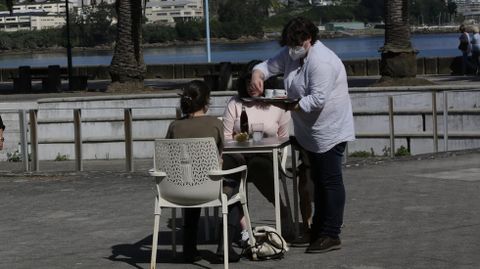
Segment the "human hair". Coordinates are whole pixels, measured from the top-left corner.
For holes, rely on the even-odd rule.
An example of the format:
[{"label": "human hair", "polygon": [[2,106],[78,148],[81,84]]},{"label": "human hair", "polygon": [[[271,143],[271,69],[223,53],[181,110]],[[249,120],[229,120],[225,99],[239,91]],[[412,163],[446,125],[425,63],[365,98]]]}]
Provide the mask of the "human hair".
[{"label": "human hair", "polygon": [[208,106],[210,101],[210,90],[206,84],[202,81],[198,80],[193,80],[186,85],[183,89],[182,95],[180,93],[180,107],[183,114],[188,114],[196,112],[201,110]]},{"label": "human hair", "polygon": [[479,27],[475,26],[473,26],[472,29],[474,33],[479,33]]},{"label": "human hair", "polygon": [[253,60],[249,62],[248,62],[244,68],[243,69],[237,81],[237,86],[236,84],[237,92],[237,93],[240,98],[249,97],[251,97],[250,96],[247,91],[251,80],[252,72],[253,68],[258,64],[262,62],[263,61],[257,60]]},{"label": "human hair", "polygon": [[309,38],[311,38],[311,46],[318,40],[318,35],[319,31],[317,26],[309,20],[305,18],[301,17],[296,17],[288,22],[283,28],[280,42],[279,42],[281,46],[288,46],[290,47],[302,45],[303,42]]},{"label": "human hair", "polygon": [[460,24],[459,31],[463,33],[464,31],[465,33],[466,29],[464,25],[462,24],[461,26]]},{"label": "human hair", "polygon": [[4,132],[5,128],[5,124],[4,126],[3,121],[0,115],[0,130],[1,128]]},{"label": "human hair", "polygon": [[[261,60],[253,60],[249,62],[246,65],[243,69],[237,81],[236,86],[237,93],[240,98],[251,97],[248,93],[248,88],[250,83],[253,70],[254,67],[258,64],[262,62]],[[264,82],[264,88],[266,89],[281,88],[277,85],[276,81],[277,79],[276,77],[272,77],[265,81]]]}]

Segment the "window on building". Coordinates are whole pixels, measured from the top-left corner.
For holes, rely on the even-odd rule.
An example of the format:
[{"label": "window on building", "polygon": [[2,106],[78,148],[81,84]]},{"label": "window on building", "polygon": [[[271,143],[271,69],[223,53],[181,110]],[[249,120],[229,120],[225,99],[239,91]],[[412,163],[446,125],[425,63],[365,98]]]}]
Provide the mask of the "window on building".
[{"label": "window on building", "polygon": [[192,12],[184,12],[184,15],[192,15]]},{"label": "window on building", "polygon": [[168,14],[169,13],[162,12],[161,13],[157,13],[157,16],[167,16]]},{"label": "window on building", "polygon": [[180,12],[171,12],[170,15],[174,16],[175,15],[180,15]]}]

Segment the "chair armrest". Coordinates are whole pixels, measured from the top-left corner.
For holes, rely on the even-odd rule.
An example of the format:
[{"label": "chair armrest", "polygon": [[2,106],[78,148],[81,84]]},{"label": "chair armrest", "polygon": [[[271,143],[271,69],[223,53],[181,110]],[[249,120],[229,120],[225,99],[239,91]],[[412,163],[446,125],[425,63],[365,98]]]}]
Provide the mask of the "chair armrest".
[{"label": "chair armrest", "polygon": [[247,166],[245,165],[243,165],[232,169],[224,170],[213,170],[209,172],[209,175],[212,180],[221,180],[225,174],[226,175],[227,175],[236,173],[247,170]]},{"label": "chair armrest", "polygon": [[153,169],[151,169],[149,170],[149,174],[150,176],[161,177],[166,177],[166,173],[161,171],[157,171]]}]

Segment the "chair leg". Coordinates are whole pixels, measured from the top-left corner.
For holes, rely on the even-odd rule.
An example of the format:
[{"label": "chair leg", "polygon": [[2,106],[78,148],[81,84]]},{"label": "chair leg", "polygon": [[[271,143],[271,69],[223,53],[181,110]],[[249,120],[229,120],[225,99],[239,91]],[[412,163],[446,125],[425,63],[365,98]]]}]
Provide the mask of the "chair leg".
[{"label": "chair leg", "polygon": [[229,263],[229,257],[228,259],[229,252],[229,248],[228,244],[229,240],[227,240],[228,238],[228,211],[227,213],[223,213],[223,238],[224,238],[223,242],[224,246],[223,245],[224,251],[224,268],[227,269],[228,269]]},{"label": "chair leg", "polygon": [[223,244],[224,264],[224,268],[227,269],[229,268],[229,257],[228,259],[229,250],[228,241],[229,243],[228,236],[228,209],[227,196],[224,194],[221,195],[222,202],[222,206],[223,226]]},{"label": "chair leg", "polygon": [[214,221],[214,230],[213,237],[214,235],[214,240],[218,240],[219,230],[219,207],[214,207],[214,213],[213,211]]},{"label": "chair leg", "polygon": [[204,225],[205,239],[208,241],[210,241],[210,221],[209,216],[210,218],[209,212],[209,208],[205,207],[204,210],[205,217],[204,220]]},{"label": "chair leg", "polygon": [[161,210],[158,204],[158,196],[155,202],[154,225],[153,233],[152,237],[152,246],[151,259],[151,263],[150,267],[151,269],[155,269],[156,267],[156,262],[158,243],[158,239],[159,227]]},{"label": "chair leg", "polygon": [[242,207],[246,221],[247,226],[247,230],[249,234],[249,240],[248,242],[251,247],[255,246],[256,241],[253,235],[253,232],[250,218],[247,204],[245,203],[247,202],[242,202]]},{"label": "chair leg", "polygon": [[176,230],[177,232],[176,225],[176,208],[172,208],[171,214],[172,218],[172,251],[173,257],[176,257],[177,252],[176,251]]}]

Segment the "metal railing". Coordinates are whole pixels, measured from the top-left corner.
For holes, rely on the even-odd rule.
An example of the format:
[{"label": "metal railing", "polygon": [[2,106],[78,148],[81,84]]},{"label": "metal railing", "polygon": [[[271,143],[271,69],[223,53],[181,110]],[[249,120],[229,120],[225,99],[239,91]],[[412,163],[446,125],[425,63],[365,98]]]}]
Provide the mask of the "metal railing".
[{"label": "metal railing", "polygon": [[[133,154],[134,146],[134,141],[152,141],[156,137],[138,138],[134,139],[132,127],[134,121],[169,120],[174,120],[178,115],[146,116],[133,117],[132,110],[141,108],[117,108],[116,109],[123,109],[123,118],[115,117],[105,117],[102,119],[82,119],[82,109],[73,109],[72,120],[65,119],[55,120],[43,120],[39,122],[43,124],[56,123],[73,123],[74,129],[74,135],[73,139],[38,139],[38,110],[19,110],[18,113],[20,126],[20,147],[24,171],[40,171],[38,145],[43,143],[45,144],[60,143],[74,143],[75,157],[75,167],[76,171],[83,171],[83,162],[82,145],[85,143],[103,143],[120,142],[124,143],[125,157],[125,165],[126,171],[134,172],[134,158]],[[439,137],[443,138],[444,146],[444,150],[448,152],[448,142],[449,138],[459,138],[480,139],[480,133],[449,133],[448,124],[449,110],[448,93],[459,91],[420,90],[423,92],[431,92],[431,110],[420,109],[404,111],[395,111],[394,101],[397,96],[404,96],[407,94],[391,95],[383,95],[379,97],[388,97],[388,111],[359,111],[354,113],[354,116],[388,115],[389,130],[388,133],[356,133],[357,138],[367,138],[371,139],[380,138],[386,138],[390,140],[390,150],[389,155],[393,157],[395,153],[395,139],[402,138],[424,138],[433,139],[433,152],[438,152]],[[114,122],[119,121],[123,122],[124,132],[124,137],[112,138],[96,138],[84,139],[82,136],[82,122]],[[395,131],[395,117],[405,115],[424,115],[428,113],[432,116],[432,133],[399,133]],[[480,115],[480,109],[456,109],[452,112],[457,115]],[[440,91],[443,96],[443,103],[441,111],[437,111],[437,96]],[[443,132],[439,135],[437,118],[439,114],[443,116]],[[29,163],[29,156],[28,151],[29,147],[28,134],[27,130],[30,130],[30,148],[31,166]],[[476,92],[480,90],[474,89],[462,90],[464,92]],[[176,108],[174,107],[162,106],[161,108]],[[88,108],[97,110],[103,108]],[[155,107],[147,107],[150,109]],[[27,121],[27,113],[29,116]]]}]

